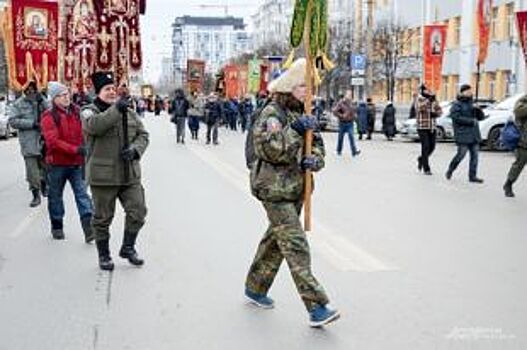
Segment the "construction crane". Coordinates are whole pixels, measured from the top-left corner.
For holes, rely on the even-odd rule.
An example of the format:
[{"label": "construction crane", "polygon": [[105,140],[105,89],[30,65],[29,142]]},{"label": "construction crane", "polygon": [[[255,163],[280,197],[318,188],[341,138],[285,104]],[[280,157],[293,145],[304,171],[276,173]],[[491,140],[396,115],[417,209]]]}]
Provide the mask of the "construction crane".
[{"label": "construction crane", "polygon": [[223,8],[226,18],[229,14],[229,8],[240,7],[254,7],[254,5],[248,4],[231,4],[225,3],[227,4],[200,4],[195,6],[203,9],[210,8]]}]

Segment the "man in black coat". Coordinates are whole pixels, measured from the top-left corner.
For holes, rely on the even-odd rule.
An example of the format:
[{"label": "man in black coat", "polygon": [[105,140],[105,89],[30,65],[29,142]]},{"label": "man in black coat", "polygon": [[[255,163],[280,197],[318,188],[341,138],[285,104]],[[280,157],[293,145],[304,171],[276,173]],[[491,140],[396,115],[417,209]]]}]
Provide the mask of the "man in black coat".
[{"label": "man in black coat", "polygon": [[186,119],[188,115],[188,111],[190,107],[190,103],[185,97],[184,91],[181,89],[177,89],[175,92],[175,99],[171,103],[170,108],[170,112],[172,115],[171,121],[176,125],[177,143],[181,143],[184,144]]},{"label": "man in black coat", "polygon": [[467,152],[470,152],[469,181],[473,183],[483,183],[483,180],[477,177],[478,158],[479,150],[479,145],[481,141],[481,136],[479,126],[479,120],[482,120],[484,116],[480,109],[473,106],[473,96],[471,86],[466,84],[461,86],[459,94],[451,109],[451,117],[453,121],[454,134],[457,147],[457,153],[452,160],[446,174],[446,178],[450,180],[453,173],[465,156]]},{"label": "man in black coat", "polygon": [[210,144],[211,139],[214,145],[218,145],[218,130],[219,124],[223,117],[223,105],[222,101],[218,98],[216,94],[211,94],[210,98],[205,107],[206,111],[207,137],[207,144]]}]

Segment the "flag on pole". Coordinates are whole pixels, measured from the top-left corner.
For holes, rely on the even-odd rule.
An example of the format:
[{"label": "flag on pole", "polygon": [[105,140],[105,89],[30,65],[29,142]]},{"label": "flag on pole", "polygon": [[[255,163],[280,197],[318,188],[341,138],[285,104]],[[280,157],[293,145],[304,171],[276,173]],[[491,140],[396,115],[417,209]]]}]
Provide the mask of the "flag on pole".
[{"label": "flag on pole", "polygon": [[527,11],[521,11],[523,12],[518,12],[516,13],[517,23],[519,38],[524,56],[524,60],[527,65]]},{"label": "flag on pole", "polygon": [[425,85],[433,91],[436,92],[440,91],[442,80],[442,67],[446,37],[446,25],[426,25],[424,31],[423,51],[424,53],[424,79]]},{"label": "flag on pole", "polygon": [[479,49],[477,63],[480,64],[484,63],[488,55],[488,50],[490,33],[492,16],[492,9],[493,7],[492,0],[478,0],[478,5],[477,14],[478,22],[479,44]]}]

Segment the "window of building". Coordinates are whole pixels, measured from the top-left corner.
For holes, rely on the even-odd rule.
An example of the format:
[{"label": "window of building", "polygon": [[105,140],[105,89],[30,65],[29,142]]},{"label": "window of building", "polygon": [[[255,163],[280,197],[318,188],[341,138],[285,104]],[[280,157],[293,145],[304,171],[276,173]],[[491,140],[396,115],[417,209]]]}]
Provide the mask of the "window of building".
[{"label": "window of building", "polygon": [[491,38],[494,40],[498,39],[498,27],[499,23],[498,14],[498,9],[497,7],[492,9],[491,29]]},{"label": "window of building", "polygon": [[461,27],[461,17],[457,17],[453,19],[453,36],[452,43],[453,47],[459,47],[460,43]]},{"label": "window of building", "polygon": [[494,73],[487,73],[488,79],[488,98],[493,99],[495,99],[496,95],[496,74]]}]

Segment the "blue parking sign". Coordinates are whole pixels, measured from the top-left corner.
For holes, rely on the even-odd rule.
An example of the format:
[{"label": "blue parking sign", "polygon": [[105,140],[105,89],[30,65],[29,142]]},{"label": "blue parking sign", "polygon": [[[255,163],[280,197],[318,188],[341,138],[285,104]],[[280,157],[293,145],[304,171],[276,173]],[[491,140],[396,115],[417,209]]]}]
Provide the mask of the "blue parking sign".
[{"label": "blue parking sign", "polygon": [[366,66],[366,56],[364,55],[356,54],[352,54],[350,58],[351,62],[351,64],[350,65],[352,70],[365,70]]}]

